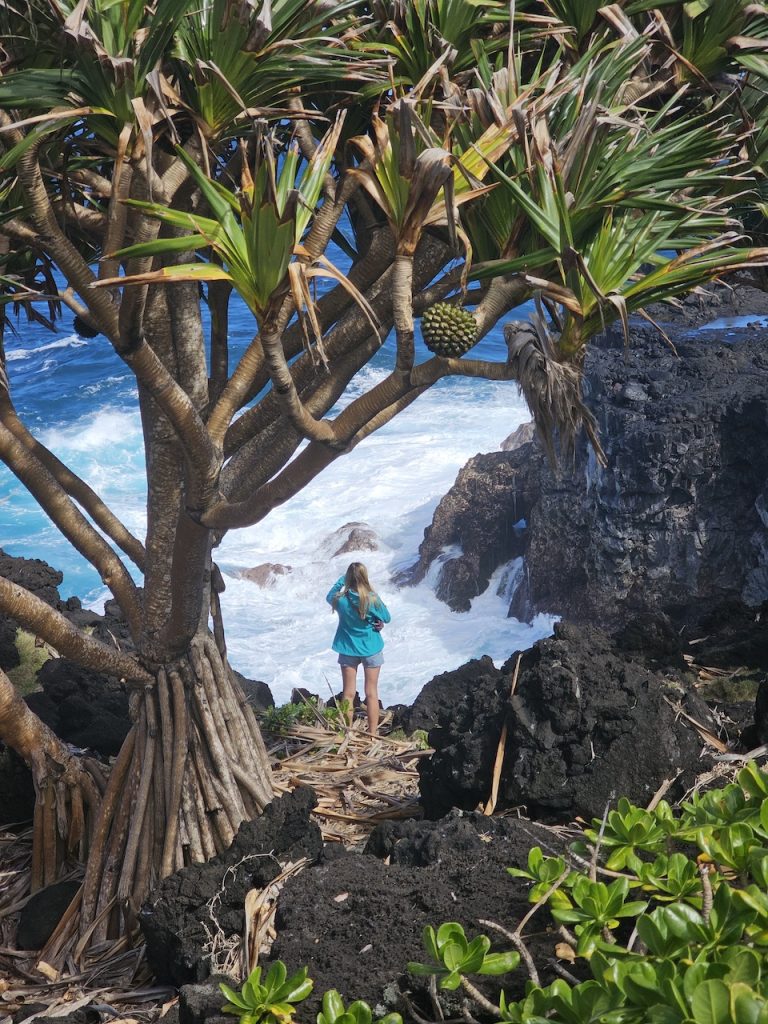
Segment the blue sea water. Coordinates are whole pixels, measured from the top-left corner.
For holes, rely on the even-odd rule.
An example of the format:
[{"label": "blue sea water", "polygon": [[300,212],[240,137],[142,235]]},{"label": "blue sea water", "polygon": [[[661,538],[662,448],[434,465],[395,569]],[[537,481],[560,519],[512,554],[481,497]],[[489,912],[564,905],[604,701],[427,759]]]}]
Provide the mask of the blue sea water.
[{"label": "blue sea water", "polygon": [[[438,565],[422,585],[398,590],[391,581],[392,573],[416,560],[418,547],[436,505],[469,457],[493,449],[530,416],[514,384],[453,378],[438,384],[385,427],[338,461],[294,499],[257,526],[229,534],[216,554],[226,579],[223,606],[231,663],[247,676],[267,681],[279,702],[298,684],[325,695],[337,686],[338,666],[330,648],[335,624],[324,594],[354,556],[366,561],[374,584],[391,609],[380,689],[384,703],[410,702],[430,677],[486,653],[498,662],[551,632],[552,618],[540,615],[531,627],[507,617],[509,588],[519,565],[504,566],[467,614],[451,613],[433,594]],[[144,535],[146,483],[136,386],[131,372],[103,337],[79,338],[65,316],[54,334],[20,320],[16,336],[6,336],[6,346],[12,395],[22,418],[39,439],[83,477],[139,537]],[[43,558],[64,572],[62,595],[77,594],[88,606],[101,609],[106,593],[95,571],[62,538],[14,476],[0,466],[0,545],[11,554]],[[354,379],[339,403],[340,407],[385,376],[394,363],[394,344],[391,338],[377,355]],[[378,550],[337,556],[338,531],[351,521],[365,523],[377,536]],[[242,304],[235,307],[229,326],[233,357],[243,350],[253,333],[252,316]],[[290,569],[264,589],[238,574],[269,561]],[[502,360],[506,353],[500,329],[484,339],[473,354]],[[429,355],[419,340],[419,358]]]}]

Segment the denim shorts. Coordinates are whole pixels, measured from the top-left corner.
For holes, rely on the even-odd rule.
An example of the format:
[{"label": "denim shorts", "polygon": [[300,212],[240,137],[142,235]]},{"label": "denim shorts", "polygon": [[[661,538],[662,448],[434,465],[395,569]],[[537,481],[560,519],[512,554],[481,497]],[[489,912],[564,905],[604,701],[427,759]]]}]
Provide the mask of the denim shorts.
[{"label": "denim shorts", "polygon": [[379,667],[384,663],[383,651],[369,656],[358,656],[339,654],[338,659],[339,666],[348,667],[352,667],[357,668],[361,663],[365,667]]}]

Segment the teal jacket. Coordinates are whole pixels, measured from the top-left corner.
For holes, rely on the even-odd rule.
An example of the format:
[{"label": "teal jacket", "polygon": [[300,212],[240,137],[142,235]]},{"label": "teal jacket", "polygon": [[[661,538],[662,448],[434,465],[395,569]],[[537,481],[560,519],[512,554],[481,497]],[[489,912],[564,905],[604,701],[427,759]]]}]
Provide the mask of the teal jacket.
[{"label": "teal jacket", "polygon": [[[373,628],[374,619],[378,619],[387,624],[391,621],[390,613],[382,601],[377,597],[364,619],[360,619],[358,595],[353,591],[349,591],[336,600],[335,609],[339,616],[339,624],[331,648],[339,654],[357,657],[365,657],[379,653],[383,649],[384,643],[380,633]],[[344,578],[342,575],[329,591],[326,598],[327,602],[333,606],[335,598],[344,585]]]}]

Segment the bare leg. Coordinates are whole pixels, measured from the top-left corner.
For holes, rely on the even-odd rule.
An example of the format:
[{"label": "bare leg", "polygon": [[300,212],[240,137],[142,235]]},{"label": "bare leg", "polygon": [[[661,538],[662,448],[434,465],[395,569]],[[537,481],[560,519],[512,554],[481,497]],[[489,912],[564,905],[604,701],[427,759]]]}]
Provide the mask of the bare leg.
[{"label": "bare leg", "polygon": [[368,731],[372,734],[376,734],[379,721],[379,711],[378,682],[380,671],[380,667],[364,667],[365,683],[365,693],[368,724]]},{"label": "bare leg", "polygon": [[342,665],[341,669],[343,688],[343,700],[347,702],[348,708],[344,716],[348,726],[353,723],[352,722],[357,683],[357,667]]}]

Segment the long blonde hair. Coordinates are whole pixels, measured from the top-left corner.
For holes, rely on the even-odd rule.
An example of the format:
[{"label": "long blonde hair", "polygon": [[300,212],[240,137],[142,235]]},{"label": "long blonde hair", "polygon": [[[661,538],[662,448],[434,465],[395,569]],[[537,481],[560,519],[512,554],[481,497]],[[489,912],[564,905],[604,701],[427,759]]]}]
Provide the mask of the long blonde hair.
[{"label": "long blonde hair", "polygon": [[372,605],[378,598],[369,581],[367,570],[364,564],[359,562],[353,562],[347,567],[343,586],[332,602],[335,609],[338,599],[350,591],[354,591],[358,597],[358,612],[361,619],[365,619]]}]

